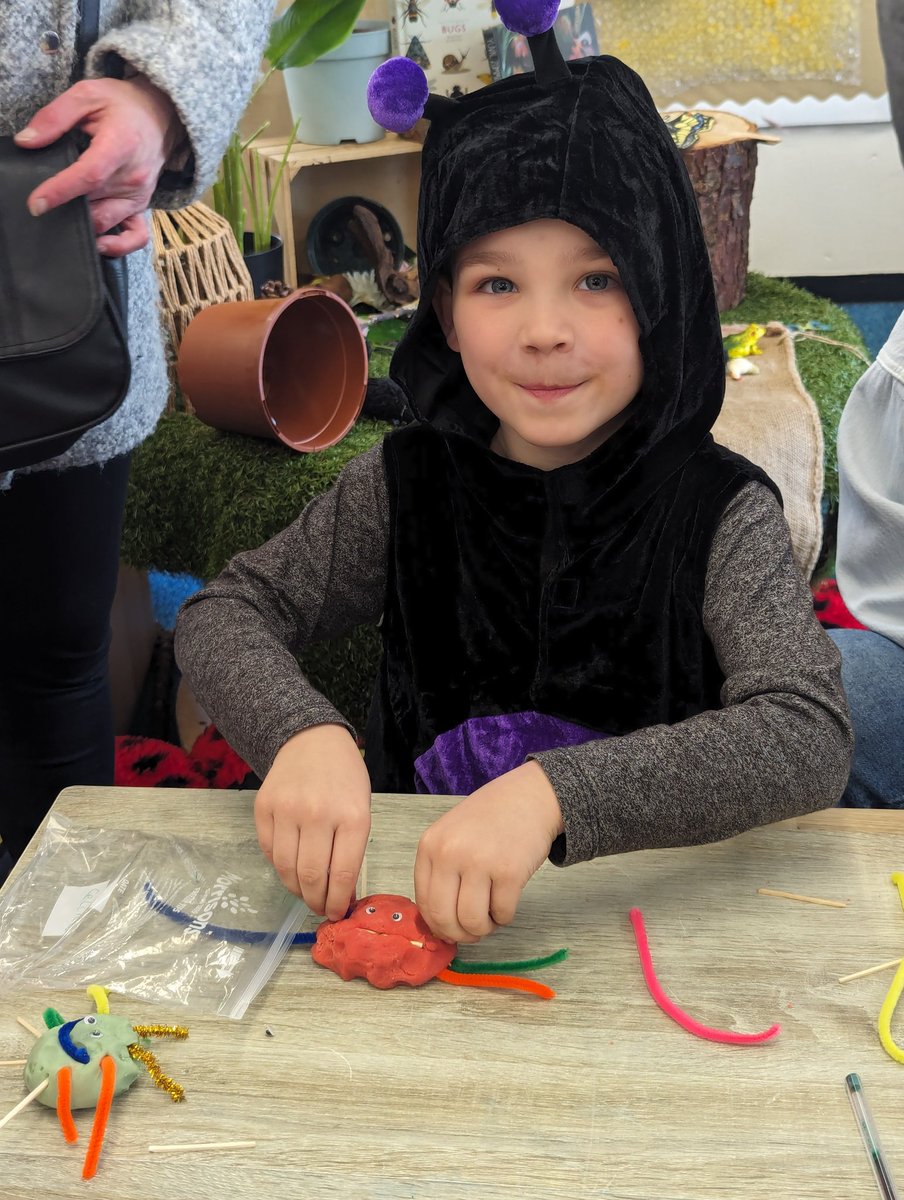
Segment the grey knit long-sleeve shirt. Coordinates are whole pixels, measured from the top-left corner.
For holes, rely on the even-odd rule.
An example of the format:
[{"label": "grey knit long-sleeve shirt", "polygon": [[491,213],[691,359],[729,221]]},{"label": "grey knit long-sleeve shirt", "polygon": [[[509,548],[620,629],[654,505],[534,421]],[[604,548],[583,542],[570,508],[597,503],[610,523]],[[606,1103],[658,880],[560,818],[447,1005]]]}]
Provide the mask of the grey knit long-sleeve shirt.
[{"label": "grey knit long-sleeve shirt", "polygon": [[[555,790],[566,830],[553,849],[553,860],[563,865],[611,853],[716,841],[755,826],[836,804],[847,780],[853,738],[840,679],[838,653],[814,617],[810,594],[793,561],[788,528],[775,498],[763,485],[747,484],[726,509],[712,546],[706,580],[704,623],[726,680],[720,692],[723,707],[677,723],[535,755]],[[338,636],[359,624],[378,620],[384,599],[390,513],[379,445],[348,463],[333,488],[314,500],[288,528],[258,549],[236,556],[219,577],[185,603],[177,623],[176,656],[183,673],[221,732],[263,779],[280,747],[297,731],[321,723],[350,724],[304,677],[295,658],[305,644]]]}]

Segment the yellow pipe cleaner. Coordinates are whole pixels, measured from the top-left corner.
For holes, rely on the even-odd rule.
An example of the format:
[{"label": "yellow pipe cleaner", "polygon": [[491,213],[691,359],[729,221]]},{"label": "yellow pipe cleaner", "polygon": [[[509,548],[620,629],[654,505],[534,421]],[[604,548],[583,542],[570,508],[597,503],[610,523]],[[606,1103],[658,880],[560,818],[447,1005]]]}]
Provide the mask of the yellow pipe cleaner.
[{"label": "yellow pipe cleaner", "polygon": [[139,1037],[147,1038],[152,1037],[172,1037],[178,1039],[185,1039],[190,1035],[188,1030],[185,1026],[157,1024],[132,1025],[135,1032]]},{"label": "yellow pipe cleaner", "polygon": [[[881,1007],[877,1025],[881,1045],[893,1060],[904,1064],[904,1051],[895,1042],[891,1032],[891,1024],[897,1005],[904,990],[904,960],[897,970]],[[904,873],[894,872],[890,878],[897,888],[902,907],[904,910]]]},{"label": "yellow pipe cleaner", "polygon": [[129,1053],[133,1059],[143,1064],[151,1078],[158,1088],[168,1093],[174,1102],[179,1102],[183,1100],[185,1095],[184,1088],[170,1077],[164,1074],[154,1053],[148,1049],[132,1043],[128,1048]]},{"label": "yellow pipe cleaner", "polygon": [[109,1003],[107,990],[99,985],[94,984],[87,987],[86,991],[88,995],[94,1002],[98,1014],[107,1015],[110,1013]]}]

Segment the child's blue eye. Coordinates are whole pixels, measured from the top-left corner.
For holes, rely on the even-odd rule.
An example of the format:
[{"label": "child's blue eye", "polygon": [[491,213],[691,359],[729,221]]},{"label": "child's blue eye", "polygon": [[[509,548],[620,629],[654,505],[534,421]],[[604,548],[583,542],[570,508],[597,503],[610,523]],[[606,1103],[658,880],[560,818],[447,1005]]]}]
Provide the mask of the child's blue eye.
[{"label": "child's blue eye", "polygon": [[513,283],[509,280],[501,277],[497,277],[485,281],[481,284],[479,290],[487,292],[491,294],[508,294],[515,290]]},{"label": "child's blue eye", "polygon": [[605,291],[613,280],[609,276],[601,273],[595,273],[587,276],[582,280],[582,284],[590,291]]}]

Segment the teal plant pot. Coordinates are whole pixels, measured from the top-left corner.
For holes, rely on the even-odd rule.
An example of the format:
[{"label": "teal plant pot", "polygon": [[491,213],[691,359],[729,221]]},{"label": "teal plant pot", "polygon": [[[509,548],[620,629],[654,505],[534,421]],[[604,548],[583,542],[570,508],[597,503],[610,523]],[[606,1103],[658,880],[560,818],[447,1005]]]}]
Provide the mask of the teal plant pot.
[{"label": "teal plant pot", "polygon": [[320,145],[335,145],[345,141],[364,143],[376,141],[385,135],[384,129],[373,121],[366,103],[366,89],[371,74],[390,54],[390,28],[388,22],[361,20],[345,42],[310,65],[302,68],[288,68],[282,71],[293,120],[299,122],[297,135],[300,141]]}]

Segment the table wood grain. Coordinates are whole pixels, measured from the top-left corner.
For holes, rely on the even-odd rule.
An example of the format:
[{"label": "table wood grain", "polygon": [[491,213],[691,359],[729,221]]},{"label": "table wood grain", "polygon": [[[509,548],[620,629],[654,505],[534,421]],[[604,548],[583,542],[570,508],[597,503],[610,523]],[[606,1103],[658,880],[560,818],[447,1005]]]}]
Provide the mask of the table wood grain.
[{"label": "table wood grain", "polygon": [[[159,1046],[165,1069],[186,1086],[188,1099],[178,1106],[143,1079],[114,1104],[98,1175],[86,1184],[79,1178],[91,1114],[79,1113],[80,1143],[66,1146],[52,1111],[34,1104],[0,1131],[0,1192],[5,1200],[90,1196],[100,1200],[249,1197],[316,1200],[508,1200],[549,1197],[661,1200],[872,1200],[877,1192],[842,1083],[847,1072],[859,1071],[893,1172],[904,1182],[904,1123],[899,1119],[904,1070],[881,1050],[874,1026],[891,971],[840,986],[836,977],[904,953],[904,912],[889,875],[904,866],[904,813],[828,811],[704,847],[622,855],[562,870],[545,865],[525,891],[515,924],[462,955],[515,959],[569,947],[569,959],[536,975],[559,991],[549,1004],[521,995],[431,984],[382,992],[315,967],[305,948],[292,951],[241,1022],[193,1016],[189,1011],[111,997],[112,1010],[140,1021],[187,1022],[190,1040]],[[129,789],[68,789],[54,810],[81,824],[222,837],[224,849],[251,830],[251,793]],[[451,799],[377,795],[368,857],[370,890],[412,893],[411,873],[418,835]],[[643,983],[627,913],[634,905],[644,912],[655,966],[668,996],[704,1023],[749,1032],[781,1022],[781,1034],[769,1044],[741,1048],[700,1041],[656,1009]],[[37,1024],[46,1005],[77,1012],[79,997],[23,987],[0,996],[0,1059],[24,1057],[31,1039],[14,1020],[18,1013]],[[148,1144],[257,1138],[254,1150],[183,1155],[148,1154]],[[825,908],[756,894],[761,886],[847,901],[844,909]],[[19,1068],[0,1068],[0,1116],[25,1094]]]}]

